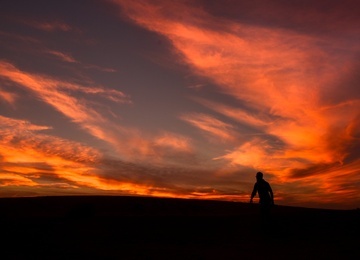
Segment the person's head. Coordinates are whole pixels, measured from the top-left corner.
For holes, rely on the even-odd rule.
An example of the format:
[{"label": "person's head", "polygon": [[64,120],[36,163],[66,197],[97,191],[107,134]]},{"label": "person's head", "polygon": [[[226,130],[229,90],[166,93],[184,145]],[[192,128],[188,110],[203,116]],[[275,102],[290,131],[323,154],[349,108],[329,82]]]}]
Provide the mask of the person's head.
[{"label": "person's head", "polygon": [[257,172],[256,177],[257,180],[262,180],[263,178],[263,173],[261,172]]}]

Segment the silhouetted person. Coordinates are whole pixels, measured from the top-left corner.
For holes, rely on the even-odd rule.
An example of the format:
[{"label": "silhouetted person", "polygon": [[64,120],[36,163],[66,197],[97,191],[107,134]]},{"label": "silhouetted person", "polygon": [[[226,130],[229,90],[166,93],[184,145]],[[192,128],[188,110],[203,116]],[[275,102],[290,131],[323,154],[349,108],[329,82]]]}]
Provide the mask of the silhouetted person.
[{"label": "silhouetted person", "polygon": [[256,177],[257,180],[254,186],[253,190],[251,194],[250,203],[252,203],[257,192],[258,194],[260,199],[259,204],[260,202],[260,209],[261,219],[262,225],[269,224],[270,218],[270,210],[271,208],[274,204],[274,198],[272,189],[269,183],[263,179],[263,173],[261,172],[257,172]]}]

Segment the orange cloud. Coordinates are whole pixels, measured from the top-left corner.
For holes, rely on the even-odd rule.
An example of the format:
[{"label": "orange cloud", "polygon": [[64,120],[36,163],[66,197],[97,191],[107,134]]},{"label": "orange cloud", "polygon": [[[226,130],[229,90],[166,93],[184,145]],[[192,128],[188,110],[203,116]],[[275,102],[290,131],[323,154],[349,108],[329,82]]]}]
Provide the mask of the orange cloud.
[{"label": "orange cloud", "polygon": [[[170,147],[175,151],[182,152],[189,151],[189,142],[186,138],[169,134],[161,137],[154,137],[146,135],[137,129],[120,125],[112,120],[100,110],[94,108],[95,102],[90,99],[93,97],[104,98],[116,103],[131,103],[130,99],[121,91],[99,87],[85,86],[55,79],[45,76],[28,73],[20,70],[13,65],[3,61],[0,64],[0,77],[14,83],[23,88],[32,92],[39,97],[39,99],[51,106],[92,135],[114,147],[118,155],[125,159],[132,160],[146,160],[150,158],[159,162],[169,154],[163,149],[165,146]],[[85,100],[84,95],[89,98]]]},{"label": "orange cloud", "polygon": [[[37,186],[37,183],[25,177],[21,176],[17,174],[5,173],[1,173],[0,171],[0,187],[3,186]],[[1,197],[1,193],[0,191],[0,195]]]},{"label": "orange cloud", "polygon": [[60,178],[69,179],[64,176],[64,172],[71,168],[75,172],[87,171],[91,169],[83,164],[91,164],[99,155],[93,150],[87,147],[71,142],[43,134],[38,131],[49,130],[50,127],[34,125],[27,121],[12,119],[0,116],[1,121],[0,140],[0,152],[1,162],[0,166],[1,178],[1,182],[3,186],[13,185],[32,186],[41,186],[37,179],[43,176],[52,175]]},{"label": "orange cloud", "polygon": [[[204,8],[189,5],[184,1],[154,1],[156,2],[114,0],[121,8],[123,13],[138,25],[162,35],[169,40],[182,61],[190,65],[195,73],[208,78],[217,84],[222,91],[248,105],[247,109],[232,109],[227,106],[203,100],[198,101],[204,105],[230,118],[261,129],[263,137],[254,137],[225,154],[218,157],[226,160],[231,163],[265,169],[279,177],[282,182],[295,176],[290,173],[297,169],[306,169],[312,165],[343,165],[354,151],[351,147],[359,147],[358,133],[354,129],[359,117],[360,101],[357,96],[343,95],[340,101],[331,100],[327,97],[335,96],[343,75],[349,75],[349,71],[354,71],[356,53],[360,50],[356,40],[303,32],[289,28],[271,27],[261,23],[255,24],[216,17],[206,12]],[[201,129],[224,139],[231,139],[234,135],[229,133],[230,126],[221,123],[215,128],[214,120],[198,115],[186,115],[182,119]],[[324,180],[329,188],[320,192],[337,191],[338,179],[334,182]],[[316,181],[316,174],[310,172],[309,177]],[[331,169],[327,169],[326,175],[331,177]],[[354,162],[356,167],[360,168],[359,162]]]},{"label": "orange cloud", "polygon": [[207,100],[200,98],[194,98],[192,99],[199,103],[216,112],[226,116],[241,123],[255,127],[264,127],[267,125],[271,123],[271,118],[265,114],[258,113],[253,115],[249,112],[244,109],[232,107],[216,102]]},{"label": "orange cloud", "polygon": [[[0,185],[4,189],[0,192],[0,196],[17,196],[16,194],[24,194],[14,187],[22,186],[20,190],[32,195],[49,194],[86,194],[90,193],[103,194],[125,194],[189,198],[196,197],[207,198],[206,194],[201,195],[197,194],[192,195],[177,185],[170,185],[156,173],[170,171],[167,167],[157,167],[139,164],[123,163],[119,161],[109,162],[100,151],[80,143],[52,136],[47,132],[52,131],[51,127],[32,124],[32,122],[0,116]],[[176,156],[180,154],[193,154],[188,138],[167,132],[152,141],[142,138],[137,141],[144,143],[149,150],[154,153],[154,158],[168,156]],[[132,139],[127,142],[136,148],[135,144]],[[137,149],[136,154],[140,160],[142,155]],[[154,160],[151,165],[156,165],[158,161]],[[185,169],[179,169],[180,173]],[[149,151],[143,152],[148,155]]]},{"label": "orange cloud", "polygon": [[[344,5],[326,6],[320,2],[302,9],[302,4],[264,1],[244,4],[239,1],[232,1],[225,5],[212,1],[203,5],[202,1],[130,0],[112,0],[122,8],[122,14],[138,25],[163,37],[173,46],[174,56],[180,63],[185,63],[192,73],[215,84],[195,84],[190,87],[203,97],[193,99],[211,113],[183,113],[180,118],[204,134],[210,143],[163,130],[153,133],[123,125],[120,117],[101,101],[123,104],[131,102],[128,96],[118,90],[67,81],[23,70],[12,63],[0,61],[0,78],[5,83],[0,92],[0,98],[15,107],[21,99],[28,98],[15,91],[21,88],[38,102],[43,102],[58,112],[85,132],[99,139],[109,154],[105,154],[87,145],[51,136],[58,130],[48,126],[35,125],[27,121],[0,117],[0,186],[10,189],[16,185],[36,189],[71,190],[78,193],[91,191],[192,198],[247,199],[244,190],[251,189],[249,172],[263,170],[274,185],[277,199],[286,202],[313,202],[321,198],[326,203],[337,203],[346,199],[360,201],[356,192],[359,188],[360,115],[359,85],[358,74],[360,64],[356,59],[360,50],[356,36],[359,32],[357,12],[351,10],[344,15]],[[50,50],[48,54],[70,64],[66,66],[111,72],[115,70],[81,62],[63,51]],[[74,31],[74,27],[62,22],[20,21],[45,32]],[[42,46],[43,41],[10,33],[0,32],[6,39],[21,40],[21,49],[26,52]],[[221,89],[215,102],[207,99],[206,90],[210,85]],[[12,52],[20,46],[7,46]],[[107,155],[117,158],[108,163]],[[32,46],[23,43],[37,43]]]},{"label": "orange cloud", "polygon": [[13,93],[0,89],[0,99],[3,99],[4,100],[11,105],[14,105],[17,98],[17,95],[14,93]]},{"label": "orange cloud", "polygon": [[[7,187],[12,186],[35,187],[39,189],[51,189],[57,186],[65,187],[68,189],[81,190],[85,188],[91,188],[100,191],[114,191],[129,194],[176,197],[177,192],[161,187],[157,187],[151,184],[141,183],[136,183],[129,180],[117,180],[110,176],[104,177],[101,176],[102,155],[99,151],[75,142],[62,139],[41,133],[50,129],[49,127],[35,125],[23,120],[18,120],[0,116],[0,156],[1,160],[0,167],[0,186]],[[45,180],[50,178],[51,182]]]},{"label": "orange cloud", "polygon": [[112,140],[107,138],[106,129],[104,126],[107,122],[104,116],[81,100],[76,97],[76,93],[80,93],[90,95],[97,95],[118,103],[129,103],[129,98],[123,93],[116,90],[109,90],[99,87],[91,87],[83,86],[67,82],[61,81],[48,77],[38,75],[34,75],[21,71],[11,64],[3,61],[0,64],[0,76],[8,80],[13,82],[37,95],[42,100],[50,105],[73,121],[81,125],[81,127],[97,138],[107,141],[112,142]]},{"label": "orange cloud", "polygon": [[180,151],[189,152],[193,151],[192,150],[189,138],[188,138],[170,133],[167,132],[160,136],[156,138],[155,138],[154,142],[156,146],[167,147]]},{"label": "orange cloud", "polygon": [[194,114],[181,115],[181,119],[210,134],[218,138],[222,141],[230,141],[235,139],[235,132],[232,125],[225,123],[214,117],[209,115],[202,114],[198,114],[194,113]]}]

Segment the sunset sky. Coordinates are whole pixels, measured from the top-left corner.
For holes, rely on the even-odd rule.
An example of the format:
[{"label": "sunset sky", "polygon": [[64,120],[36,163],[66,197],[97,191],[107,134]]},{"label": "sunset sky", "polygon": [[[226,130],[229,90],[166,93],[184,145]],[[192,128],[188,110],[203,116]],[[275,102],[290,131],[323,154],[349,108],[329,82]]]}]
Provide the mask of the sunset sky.
[{"label": "sunset sky", "polygon": [[262,171],[274,190],[276,204],[296,206],[349,209],[360,208],[360,1],[340,0],[305,1],[263,0],[240,1],[236,0],[92,0],[85,1],[59,0],[6,0],[0,2],[0,197],[64,195],[133,195],[226,200],[248,202],[257,171]]}]

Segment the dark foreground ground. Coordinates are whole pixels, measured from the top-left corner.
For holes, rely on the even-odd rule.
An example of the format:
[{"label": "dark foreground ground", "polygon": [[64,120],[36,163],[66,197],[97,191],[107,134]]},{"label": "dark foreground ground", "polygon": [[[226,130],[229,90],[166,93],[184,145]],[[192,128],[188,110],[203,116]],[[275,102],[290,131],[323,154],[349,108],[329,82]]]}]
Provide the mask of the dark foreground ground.
[{"label": "dark foreground ground", "polygon": [[229,202],[129,197],[94,197],[52,197],[0,199],[0,214],[2,242],[0,242],[0,259],[178,259],[360,259],[360,210],[339,211],[278,206],[273,207],[271,224],[265,229],[259,225],[258,205]]}]

